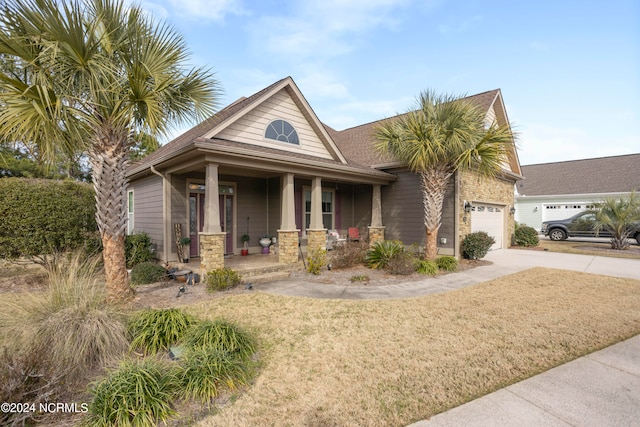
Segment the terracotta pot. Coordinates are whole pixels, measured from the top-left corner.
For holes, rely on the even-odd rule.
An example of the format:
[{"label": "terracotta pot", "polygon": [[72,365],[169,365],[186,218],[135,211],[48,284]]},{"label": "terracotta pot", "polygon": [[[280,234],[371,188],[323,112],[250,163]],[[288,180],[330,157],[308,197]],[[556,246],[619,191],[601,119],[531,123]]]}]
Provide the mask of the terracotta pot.
[{"label": "terracotta pot", "polygon": [[241,256],[247,256],[249,251],[247,250],[249,249],[241,249]]}]

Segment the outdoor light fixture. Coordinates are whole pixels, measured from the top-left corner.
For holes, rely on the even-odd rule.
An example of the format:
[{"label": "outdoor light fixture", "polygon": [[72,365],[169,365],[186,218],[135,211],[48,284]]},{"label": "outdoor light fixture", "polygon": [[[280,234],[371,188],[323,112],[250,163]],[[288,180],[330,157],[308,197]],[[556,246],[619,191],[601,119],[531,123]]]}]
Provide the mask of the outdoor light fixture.
[{"label": "outdoor light fixture", "polygon": [[467,213],[469,213],[473,207],[471,203],[465,200],[464,203],[464,211]]},{"label": "outdoor light fixture", "polygon": [[515,207],[511,207],[510,210],[510,214],[513,215],[515,214],[516,210],[516,208]]}]

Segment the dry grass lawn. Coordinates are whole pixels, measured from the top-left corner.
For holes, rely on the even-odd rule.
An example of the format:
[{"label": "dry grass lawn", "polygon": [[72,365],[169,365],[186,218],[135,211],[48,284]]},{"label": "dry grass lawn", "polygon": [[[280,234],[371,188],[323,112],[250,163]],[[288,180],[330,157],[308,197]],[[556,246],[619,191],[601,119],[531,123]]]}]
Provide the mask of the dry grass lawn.
[{"label": "dry grass lawn", "polygon": [[554,241],[546,239],[540,239],[539,246],[551,252],[572,253],[576,254],[601,256],[623,258],[640,259],[640,246],[636,244],[635,240],[631,240],[630,246],[628,250],[612,250],[610,243],[606,242],[576,241],[577,240]]},{"label": "dry grass lawn", "polygon": [[549,269],[536,268],[531,270],[454,292],[412,299],[379,301],[319,300],[254,293],[213,300],[188,308],[202,317],[224,317],[254,331],[261,341],[262,368],[254,384],[213,415],[201,420],[201,426],[402,426],[430,416],[583,355],[640,333],[640,281]]}]

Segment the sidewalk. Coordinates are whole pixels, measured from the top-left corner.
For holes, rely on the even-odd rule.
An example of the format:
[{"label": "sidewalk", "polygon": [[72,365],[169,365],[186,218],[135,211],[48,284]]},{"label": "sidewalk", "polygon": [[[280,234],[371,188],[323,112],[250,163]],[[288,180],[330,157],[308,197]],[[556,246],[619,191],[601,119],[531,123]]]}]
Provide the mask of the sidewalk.
[{"label": "sidewalk", "polygon": [[435,416],[428,420],[413,423],[410,427],[489,426],[493,427],[512,426],[524,427],[553,426],[640,426],[640,334],[630,339],[552,369],[546,372],[502,389]]},{"label": "sidewalk", "polygon": [[640,280],[640,260],[547,252],[543,251],[512,249],[506,249],[491,252],[484,258],[494,264],[479,267],[466,271],[448,274],[434,278],[428,277],[422,280],[390,285],[372,287],[362,286],[341,286],[326,284],[321,285],[288,279],[253,285],[256,290],[282,295],[332,299],[357,299],[368,300],[398,298],[407,298],[445,292],[462,288],[535,267],[547,267],[635,279]]}]

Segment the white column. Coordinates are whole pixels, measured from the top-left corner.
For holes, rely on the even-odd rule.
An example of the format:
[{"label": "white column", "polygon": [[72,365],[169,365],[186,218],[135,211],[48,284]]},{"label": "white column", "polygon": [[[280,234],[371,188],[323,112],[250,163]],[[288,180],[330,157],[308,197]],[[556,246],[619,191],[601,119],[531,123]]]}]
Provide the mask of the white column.
[{"label": "white column", "polygon": [[311,196],[311,203],[310,222],[309,229],[314,230],[319,230],[324,229],[322,214],[322,194],[321,177],[314,177],[312,181]]},{"label": "white column", "polygon": [[382,227],[381,196],[381,185],[373,185],[372,200],[372,208],[371,227]]},{"label": "white column", "polygon": [[294,177],[293,173],[287,173],[281,177],[281,223],[280,230],[287,231],[291,231],[296,230],[295,215]]},{"label": "white column", "polygon": [[218,165],[209,163],[206,167],[205,196],[205,209],[204,216],[203,233],[221,233],[219,202],[219,188]]}]

